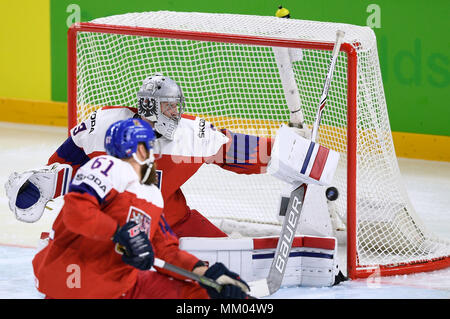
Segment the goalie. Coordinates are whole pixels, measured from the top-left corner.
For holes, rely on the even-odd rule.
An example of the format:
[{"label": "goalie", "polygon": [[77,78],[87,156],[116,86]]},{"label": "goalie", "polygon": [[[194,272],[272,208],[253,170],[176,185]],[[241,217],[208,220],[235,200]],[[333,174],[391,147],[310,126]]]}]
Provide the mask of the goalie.
[{"label": "goalie", "polygon": [[[164,210],[167,222],[178,237],[227,237],[227,234],[218,228],[196,210],[188,208],[181,186],[205,163],[212,163],[239,174],[254,174],[265,173],[271,156],[273,139],[235,133],[226,129],[218,130],[205,120],[184,114],[184,96],[179,85],[167,76],[156,74],[145,79],[137,95],[138,108],[115,106],[104,107],[91,114],[89,118],[70,130],[70,135],[49,159],[46,167],[21,173],[12,173],[5,186],[10,208],[18,220],[26,222],[35,222],[41,217],[48,201],[66,193],[71,179],[80,167],[94,157],[105,153],[103,141],[107,128],[116,121],[130,118],[141,119],[149,122],[155,129],[158,143],[156,163],[159,177],[158,182],[164,201]],[[311,169],[302,176],[307,177]]]}]

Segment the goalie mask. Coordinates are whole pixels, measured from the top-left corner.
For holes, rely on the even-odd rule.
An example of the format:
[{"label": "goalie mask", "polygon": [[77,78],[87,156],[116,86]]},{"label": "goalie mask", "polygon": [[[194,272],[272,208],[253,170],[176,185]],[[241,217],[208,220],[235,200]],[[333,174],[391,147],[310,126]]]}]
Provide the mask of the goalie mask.
[{"label": "goalie mask", "polygon": [[137,94],[138,102],[138,114],[153,122],[155,130],[163,136],[171,140],[174,138],[174,135],[184,109],[184,97],[180,86],[174,81],[168,77],[158,73],[146,78]]}]

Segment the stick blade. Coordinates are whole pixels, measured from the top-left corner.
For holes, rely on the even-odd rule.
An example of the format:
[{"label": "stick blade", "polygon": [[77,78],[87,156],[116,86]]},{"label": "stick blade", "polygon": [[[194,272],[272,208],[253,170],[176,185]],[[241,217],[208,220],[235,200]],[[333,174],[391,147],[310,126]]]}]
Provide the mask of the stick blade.
[{"label": "stick blade", "polygon": [[306,191],[307,189],[307,184],[300,184],[291,194],[286,214],[291,214],[285,217],[284,220],[282,229],[273,261],[267,278],[254,281],[249,283],[250,289],[250,295],[254,296],[258,298],[265,297],[274,294],[281,286],[292,245],[293,240],[302,209]]},{"label": "stick blade", "polygon": [[293,241],[300,217],[307,188],[307,184],[300,184],[291,194],[289,202],[277,246],[275,254],[267,279],[270,292],[273,293],[277,291],[281,286],[287,264]]}]

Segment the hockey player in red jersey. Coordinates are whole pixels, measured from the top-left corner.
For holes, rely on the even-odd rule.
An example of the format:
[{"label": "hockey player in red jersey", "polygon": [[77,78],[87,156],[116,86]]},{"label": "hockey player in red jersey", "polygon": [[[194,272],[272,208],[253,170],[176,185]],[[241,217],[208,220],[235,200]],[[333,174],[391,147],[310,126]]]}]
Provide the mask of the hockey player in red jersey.
[{"label": "hockey player in red jersey", "polygon": [[[164,219],[162,194],[156,185],[156,174],[154,164],[153,145],[155,136],[152,128],[148,123],[140,119],[128,119],[113,124],[108,130],[104,139],[107,154],[92,158],[78,170],[71,183],[62,209],[54,223],[48,243],[33,259],[33,266],[38,289],[50,298],[245,298],[248,285],[235,274],[229,271],[223,264],[217,263],[209,268],[196,257],[178,248],[178,240]],[[215,280],[224,274],[228,279],[220,293],[210,287],[205,289],[196,283],[185,281],[178,275],[155,267],[157,271],[148,271],[153,265],[155,257],[163,259],[169,263]],[[171,276],[180,279],[175,281]]]},{"label": "hockey player in red jersey", "polygon": [[185,182],[189,180],[204,163],[214,163],[225,169],[242,174],[264,173],[270,157],[271,140],[249,135],[233,133],[225,129],[217,130],[204,119],[183,114],[184,108],[184,97],[180,86],[167,76],[156,74],[145,79],[137,95],[139,108],[114,106],[104,107],[91,114],[88,119],[71,129],[69,138],[62,144],[50,158],[46,167],[38,171],[29,171],[21,174],[13,173],[5,186],[10,202],[10,207],[17,219],[28,222],[33,222],[39,219],[43,212],[47,201],[66,192],[68,183],[79,167],[95,156],[105,153],[103,142],[105,131],[114,121],[130,118],[141,118],[150,122],[156,131],[159,148],[156,162],[158,167],[159,183],[165,203],[165,213],[168,223],[179,237],[189,236],[204,237],[224,237],[228,236],[197,211],[189,208],[181,187]]}]

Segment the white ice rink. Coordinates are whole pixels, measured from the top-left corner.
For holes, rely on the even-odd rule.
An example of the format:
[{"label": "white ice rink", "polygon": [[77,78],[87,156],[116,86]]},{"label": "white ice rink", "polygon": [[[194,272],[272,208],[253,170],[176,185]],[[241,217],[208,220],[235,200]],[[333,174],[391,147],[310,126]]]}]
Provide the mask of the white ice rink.
[{"label": "white ice rink", "polygon": [[[63,128],[13,124],[0,122],[0,260],[0,299],[34,299],[43,297],[34,287],[34,279],[31,263],[41,232],[49,229],[55,216],[52,212],[47,213],[36,223],[28,224],[17,221],[9,210],[3,186],[11,172],[25,170],[45,164],[48,158],[67,137],[67,131]],[[450,299],[450,268],[427,273],[348,281],[332,288],[283,288],[269,298],[286,299],[296,298],[301,299],[395,299],[399,298],[410,299]],[[405,159],[399,159],[399,164],[411,201],[425,224],[440,237],[450,239],[450,163]]]}]

